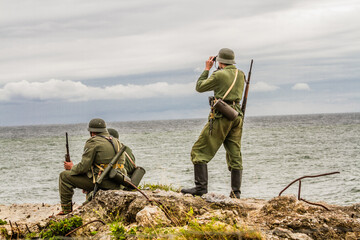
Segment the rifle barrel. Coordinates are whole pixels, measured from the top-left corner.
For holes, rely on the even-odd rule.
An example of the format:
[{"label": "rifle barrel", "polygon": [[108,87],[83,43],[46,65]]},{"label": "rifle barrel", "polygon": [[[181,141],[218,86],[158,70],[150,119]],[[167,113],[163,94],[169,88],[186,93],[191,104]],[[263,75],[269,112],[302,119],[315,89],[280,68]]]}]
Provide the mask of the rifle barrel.
[{"label": "rifle barrel", "polygon": [[250,81],[251,74],[253,62],[253,58],[251,61],[250,68],[248,75],[248,80],[247,78],[246,84],[244,96],[241,108],[242,114],[243,112],[243,118],[245,115],[245,113],[247,101],[248,94]]},{"label": "rifle barrel", "polygon": [[66,151],[65,160],[66,162],[70,162],[71,161],[70,158],[69,148],[68,139],[68,134],[66,131]]}]

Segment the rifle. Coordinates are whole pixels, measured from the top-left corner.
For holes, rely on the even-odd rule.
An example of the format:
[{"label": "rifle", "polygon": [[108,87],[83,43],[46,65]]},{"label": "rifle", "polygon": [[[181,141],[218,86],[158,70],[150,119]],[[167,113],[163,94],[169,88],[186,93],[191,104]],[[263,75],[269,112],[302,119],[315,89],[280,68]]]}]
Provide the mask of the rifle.
[{"label": "rifle", "polygon": [[65,160],[66,162],[70,162],[71,161],[70,158],[69,149],[68,138],[68,134],[66,131],[66,149]]},{"label": "rifle", "polygon": [[215,117],[214,116],[214,103],[215,97],[213,96],[209,96],[208,98],[210,107],[211,109],[210,115],[209,126],[209,134],[212,135],[213,125],[213,121]]},{"label": "rifle", "polygon": [[253,60],[251,60],[250,69],[248,74],[248,78],[249,79],[245,80],[246,85],[243,99],[241,107],[241,110],[243,114],[243,119],[244,119],[246,107],[248,94],[250,81],[251,73],[253,62]]}]

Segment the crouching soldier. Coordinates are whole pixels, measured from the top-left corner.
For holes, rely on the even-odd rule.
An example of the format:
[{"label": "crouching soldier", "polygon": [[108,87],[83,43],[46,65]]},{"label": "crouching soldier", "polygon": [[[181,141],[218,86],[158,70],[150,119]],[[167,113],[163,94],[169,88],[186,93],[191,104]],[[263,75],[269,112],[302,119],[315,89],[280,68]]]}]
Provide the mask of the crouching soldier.
[{"label": "crouching soldier", "polygon": [[[96,117],[90,121],[88,125],[88,129],[91,137],[86,141],[83,152],[81,162],[74,165],[72,161],[68,162],[64,161],[64,165],[65,171],[61,172],[59,178],[59,191],[62,210],[58,215],[64,215],[70,213],[72,210],[72,199],[74,192],[74,188],[80,188],[87,192],[91,192],[94,188],[97,179],[116,154],[120,150],[122,146],[119,140],[110,136],[107,130],[105,121]],[[114,182],[106,176],[100,185],[100,189],[109,190],[120,189],[124,187]],[[125,154],[122,154],[115,167],[126,175],[126,171],[124,167],[125,159]]]}]

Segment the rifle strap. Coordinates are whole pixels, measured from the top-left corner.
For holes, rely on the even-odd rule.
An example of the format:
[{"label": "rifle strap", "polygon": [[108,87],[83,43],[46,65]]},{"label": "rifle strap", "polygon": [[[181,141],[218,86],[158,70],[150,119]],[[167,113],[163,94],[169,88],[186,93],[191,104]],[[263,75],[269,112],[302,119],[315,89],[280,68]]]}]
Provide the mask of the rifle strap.
[{"label": "rifle strap", "polygon": [[136,165],[130,156],[127,152],[124,152],[126,156],[130,161],[135,168],[138,167]]},{"label": "rifle strap", "polygon": [[96,181],[94,173],[94,168],[92,164],[91,169],[93,178],[93,182],[95,185]]},{"label": "rifle strap", "polygon": [[117,147],[117,151],[115,145],[113,141],[114,138],[110,137],[106,137],[101,135],[95,135],[101,137],[107,140],[112,145],[115,152],[116,153],[120,151],[120,144],[118,140],[116,138]]},{"label": "rifle strap", "polygon": [[236,72],[235,77],[232,84],[223,97],[222,99],[223,101],[232,89],[237,79],[238,71],[238,69],[236,69]]}]

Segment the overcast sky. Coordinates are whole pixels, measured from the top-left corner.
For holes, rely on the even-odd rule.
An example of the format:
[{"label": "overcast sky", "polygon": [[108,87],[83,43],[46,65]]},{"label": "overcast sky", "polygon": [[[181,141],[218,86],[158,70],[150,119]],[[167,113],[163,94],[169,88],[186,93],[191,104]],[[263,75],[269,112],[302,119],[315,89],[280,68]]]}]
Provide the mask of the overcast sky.
[{"label": "overcast sky", "polygon": [[207,98],[211,93],[198,94],[195,90],[195,83],[204,68],[206,59],[211,55],[216,55],[220,48],[227,47],[235,51],[237,67],[248,73],[250,60],[254,59],[252,76],[246,116],[351,112],[360,112],[360,0],[321,0],[225,1],[197,1],[137,0],[129,1],[61,0],[1,0],[0,7],[0,126],[88,122],[92,117],[101,117],[108,121],[197,118],[206,118],[209,111]]}]

